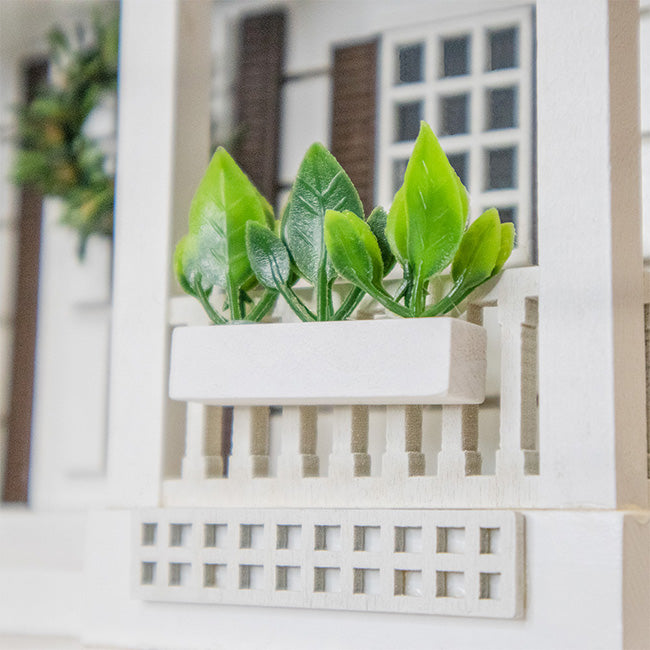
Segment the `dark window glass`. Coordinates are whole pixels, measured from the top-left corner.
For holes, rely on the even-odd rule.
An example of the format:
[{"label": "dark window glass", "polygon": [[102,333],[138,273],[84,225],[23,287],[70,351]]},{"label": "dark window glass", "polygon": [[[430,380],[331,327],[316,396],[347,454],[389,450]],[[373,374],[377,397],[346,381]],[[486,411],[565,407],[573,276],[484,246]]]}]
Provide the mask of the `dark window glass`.
[{"label": "dark window glass", "polygon": [[396,193],[403,183],[406,169],[408,163],[408,159],[399,159],[393,161],[392,178],[392,183],[393,193]]},{"label": "dark window glass", "polygon": [[446,77],[464,75],[470,73],[470,36],[463,36],[461,37],[446,39],[443,42],[443,65],[442,76]]},{"label": "dark window glass", "polygon": [[418,82],[423,80],[423,63],[424,47],[422,43],[411,45],[398,48],[398,72],[397,83],[411,83]]},{"label": "dark window glass", "polygon": [[513,87],[506,88],[492,89],[487,91],[488,116],[488,129],[497,129],[512,128],[517,126],[517,113],[516,109],[517,95],[517,89]]},{"label": "dark window glass", "polygon": [[396,109],[396,141],[408,141],[415,140],[418,134],[421,120],[422,120],[422,101],[397,104]]},{"label": "dark window glass", "polygon": [[441,123],[439,131],[439,135],[455,135],[469,133],[469,95],[464,94],[455,96],[441,97],[440,104]]},{"label": "dark window glass", "polygon": [[501,222],[504,223],[513,223],[516,228],[517,222],[517,211],[516,207],[513,206],[500,208],[498,210]]},{"label": "dark window glass", "polygon": [[448,159],[451,165],[454,169],[465,187],[468,188],[468,174],[469,168],[468,161],[469,157],[468,153],[464,152],[462,153],[457,153],[448,155]]},{"label": "dark window glass", "polygon": [[489,32],[489,60],[490,64],[489,69],[494,70],[513,68],[518,66],[518,29],[514,27],[506,29],[493,31]]},{"label": "dark window glass", "polygon": [[516,147],[503,148],[490,150],[487,151],[487,177],[486,190],[516,188]]}]

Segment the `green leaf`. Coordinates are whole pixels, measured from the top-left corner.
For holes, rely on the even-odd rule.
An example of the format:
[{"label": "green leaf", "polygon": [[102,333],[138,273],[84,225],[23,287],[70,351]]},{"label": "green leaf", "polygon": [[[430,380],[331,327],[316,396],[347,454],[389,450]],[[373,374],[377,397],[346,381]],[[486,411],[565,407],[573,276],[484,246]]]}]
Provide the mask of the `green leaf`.
[{"label": "green leaf", "polygon": [[384,268],[379,245],[369,225],[350,211],[342,212],[327,210],[325,217],[325,239],[328,252],[336,270],[341,276],[358,286],[365,287],[369,285],[380,287]]},{"label": "green leaf", "polygon": [[178,243],[175,249],[173,260],[173,264],[175,275],[182,289],[190,295],[196,297],[196,293],[192,287],[192,284],[187,275],[186,263],[185,259],[186,255],[186,250],[191,246],[190,235],[185,235]]},{"label": "green leaf", "polygon": [[471,224],[465,233],[452,264],[452,276],[455,285],[466,288],[475,287],[491,277],[500,252],[501,242],[501,226],[497,210],[492,208],[485,212]]},{"label": "green leaf", "polygon": [[461,239],[466,219],[467,207],[466,197],[457,176],[429,126],[423,122],[405,173],[404,184],[397,193],[389,214],[386,233],[392,249],[398,259],[412,268],[415,275],[423,280],[441,271],[451,262]]},{"label": "green leaf", "polygon": [[375,237],[379,246],[383,264],[383,276],[385,277],[393,267],[395,263],[395,257],[392,252],[389,242],[386,235],[386,226],[388,215],[382,207],[376,207],[368,218],[367,223]]},{"label": "green leaf", "polygon": [[501,226],[501,238],[500,249],[498,254],[496,263],[492,272],[491,276],[493,276],[500,272],[511,253],[514,247],[515,237],[515,229],[513,223],[503,223]]},{"label": "green leaf", "polygon": [[309,148],[301,164],[283,217],[282,236],[300,273],[316,286],[322,279],[322,275],[326,274],[328,282],[333,280],[335,276],[334,266],[327,260],[327,253],[324,238],[324,226],[325,214],[328,209],[339,211],[350,211],[362,219],[363,208],[356,189],[343,169],[332,155],[323,145],[316,143]]},{"label": "green leaf", "polygon": [[408,221],[404,185],[402,185],[395,195],[388,216],[385,231],[386,237],[392,252],[403,267],[407,265],[407,225]]},{"label": "green leaf", "polygon": [[223,148],[218,148],[213,157],[192,201],[189,219],[190,232],[196,237],[203,279],[223,289],[243,286],[253,274],[246,251],[245,235],[247,222],[252,221],[265,225],[267,221],[268,205],[248,178]]},{"label": "green leaf", "polygon": [[283,242],[269,229],[255,222],[248,222],[246,232],[246,245],[251,266],[259,282],[266,288],[279,290],[281,286],[287,285],[290,275],[290,261],[289,254]]}]

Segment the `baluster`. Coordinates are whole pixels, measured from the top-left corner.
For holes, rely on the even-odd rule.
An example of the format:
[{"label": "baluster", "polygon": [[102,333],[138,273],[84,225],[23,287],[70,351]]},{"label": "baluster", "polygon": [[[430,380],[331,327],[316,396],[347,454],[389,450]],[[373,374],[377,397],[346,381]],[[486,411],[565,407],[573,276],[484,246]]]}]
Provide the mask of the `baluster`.
[{"label": "baluster", "polygon": [[442,413],[442,431],[441,450],[438,456],[438,475],[444,480],[481,474],[481,453],[477,451],[478,445],[478,405],[472,405],[454,406],[443,406]]},{"label": "baluster", "polygon": [[537,360],[536,337],[537,304],[534,300],[524,298],[520,292],[504,284],[500,292],[498,306],[501,331],[501,386],[500,409],[500,445],[496,459],[498,473],[519,475],[523,473],[530,474],[538,474],[539,460],[538,452],[534,449],[537,426],[536,406],[537,396]]},{"label": "baluster", "polygon": [[387,406],[386,411],[386,450],[382,458],[382,477],[390,479],[400,479],[412,476],[420,476],[425,474],[425,457],[421,451],[422,445],[422,407],[415,405],[407,406]]},{"label": "baluster", "polygon": [[188,402],[186,413],[186,436],[185,453],[182,463],[182,476],[184,480],[193,481],[223,476],[224,467],[221,452],[222,411],[220,407],[207,406],[194,402]]},{"label": "baluster", "polygon": [[525,321],[521,326],[522,345],[521,410],[521,446],[524,457],[524,473],[529,474],[539,474],[539,452],[537,448],[538,414],[537,400],[538,386],[537,343],[538,300],[526,298]]},{"label": "baluster", "polygon": [[284,406],[282,412],[281,441],[281,453],[278,459],[278,475],[283,478],[292,479],[319,476],[319,459],[316,453],[317,433],[317,408],[313,406]]},{"label": "baluster", "polygon": [[368,406],[353,405],[333,407],[332,436],[332,452],[329,458],[329,474],[330,478],[342,479],[370,475],[370,457],[368,453]]},{"label": "baluster", "polygon": [[235,407],[233,411],[233,427],[232,454],[229,461],[229,477],[233,479],[245,479],[268,476],[269,464],[269,407]]}]

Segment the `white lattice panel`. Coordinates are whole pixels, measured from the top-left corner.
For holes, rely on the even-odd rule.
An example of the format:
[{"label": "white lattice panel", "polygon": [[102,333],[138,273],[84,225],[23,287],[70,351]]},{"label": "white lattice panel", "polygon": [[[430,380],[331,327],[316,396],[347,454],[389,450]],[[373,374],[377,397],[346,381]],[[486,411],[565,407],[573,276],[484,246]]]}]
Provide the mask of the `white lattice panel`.
[{"label": "white lattice panel", "polygon": [[317,608],[507,618],[519,617],[523,612],[524,525],[523,515],[510,511],[253,509],[163,509],[140,510],[134,513],[133,540],[133,580],[135,597],[153,601]]}]

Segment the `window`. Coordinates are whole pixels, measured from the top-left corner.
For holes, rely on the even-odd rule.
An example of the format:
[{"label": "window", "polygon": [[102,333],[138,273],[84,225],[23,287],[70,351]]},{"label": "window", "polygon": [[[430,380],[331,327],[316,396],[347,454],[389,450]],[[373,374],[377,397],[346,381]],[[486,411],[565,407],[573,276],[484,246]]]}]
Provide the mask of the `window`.
[{"label": "window", "polygon": [[403,181],[406,164],[419,129],[420,119],[431,124],[457,173],[469,191],[472,220],[490,206],[499,209],[502,221],[515,223],[517,230],[517,247],[511,259],[516,263],[530,263],[533,258],[533,181],[534,177],[533,100],[534,41],[532,23],[532,8],[528,7],[392,31],[383,35],[380,64],[379,183],[376,192],[377,203],[387,207]]}]

